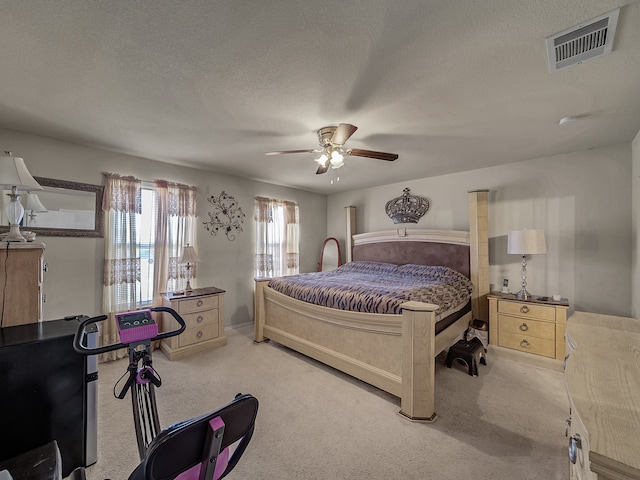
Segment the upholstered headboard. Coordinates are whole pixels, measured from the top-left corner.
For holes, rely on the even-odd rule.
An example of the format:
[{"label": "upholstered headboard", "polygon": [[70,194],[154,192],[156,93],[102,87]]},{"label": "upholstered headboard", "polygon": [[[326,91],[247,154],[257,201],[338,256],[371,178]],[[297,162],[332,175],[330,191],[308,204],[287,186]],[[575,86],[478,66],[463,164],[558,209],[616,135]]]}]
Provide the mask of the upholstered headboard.
[{"label": "upholstered headboard", "polygon": [[470,278],[470,259],[469,232],[463,231],[441,230],[407,229],[401,229],[353,235],[353,244],[352,259],[357,262],[366,260],[398,264],[412,264],[445,266],[456,270]]}]

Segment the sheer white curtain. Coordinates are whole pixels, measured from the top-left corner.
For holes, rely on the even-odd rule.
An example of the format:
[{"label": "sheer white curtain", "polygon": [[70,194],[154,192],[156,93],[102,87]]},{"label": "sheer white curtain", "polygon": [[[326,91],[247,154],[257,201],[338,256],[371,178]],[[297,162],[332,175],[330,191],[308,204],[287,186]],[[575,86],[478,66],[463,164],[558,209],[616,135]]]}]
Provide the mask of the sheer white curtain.
[{"label": "sheer white curtain", "polygon": [[[110,317],[101,324],[100,345],[116,343],[118,339],[115,317],[116,313],[145,308],[162,303],[160,293],[167,291],[179,290],[186,285],[186,268],[180,262],[183,247],[188,243],[195,246],[196,188],[160,180],[145,187],[141,180],[131,177],[124,177],[114,174],[105,174],[106,178],[103,203],[105,214],[105,253],[103,311]],[[112,360],[126,355],[125,349],[103,355],[101,360]],[[196,276],[193,266],[191,277]]]},{"label": "sheer white curtain", "polygon": [[[173,183],[162,180],[156,180],[155,184],[156,202],[156,223],[155,250],[156,262],[154,270],[154,304],[161,304],[160,293],[168,291],[177,291],[183,289],[186,285],[186,266],[180,263],[184,246],[188,244],[194,247],[197,252],[195,225],[197,201],[197,191],[196,187]],[[191,279],[195,278],[197,274],[195,263],[191,268]]]},{"label": "sheer white curtain", "polygon": [[[99,345],[116,344],[119,340],[115,319],[115,313],[138,308],[141,291],[141,262],[138,250],[138,236],[137,232],[138,218],[142,211],[141,181],[132,177],[124,177],[114,174],[105,174],[106,178],[103,202],[103,208],[105,215],[105,249],[104,272],[103,311],[109,318],[100,324]],[[126,356],[126,349],[102,354],[100,360],[112,360]]]},{"label": "sheer white curtain", "polygon": [[295,202],[261,197],[255,197],[254,218],[256,222],[256,245],[255,264],[256,276],[274,277],[299,273],[299,229],[298,206]]}]

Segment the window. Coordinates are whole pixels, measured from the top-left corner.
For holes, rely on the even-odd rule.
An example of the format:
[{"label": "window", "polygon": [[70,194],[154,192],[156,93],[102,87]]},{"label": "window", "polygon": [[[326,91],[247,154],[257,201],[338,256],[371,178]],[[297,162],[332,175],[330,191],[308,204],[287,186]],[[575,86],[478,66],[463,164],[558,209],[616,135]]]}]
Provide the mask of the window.
[{"label": "window", "polygon": [[256,197],[254,215],[256,222],[256,243],[255,266],[256,276],[281,276],[299,273],[299,232],[298,205],[293,202],[260,197]]},{"label": "window", "polygon": [[[185,284],[186,270],[179,262],[185,244],[195,245],[196,188],[159,180],[152,183],[144,183],[138,179],[111,174],[105,174],[107,178],[105,186],[103,206],[105,213],[105,255],[103,309],[110,319],[103,324],[101,344],[117,343],[114,313],[144,308],[161,303],[160,292],[180,290]],[[118,353],[110,358],[122,356]]]}]

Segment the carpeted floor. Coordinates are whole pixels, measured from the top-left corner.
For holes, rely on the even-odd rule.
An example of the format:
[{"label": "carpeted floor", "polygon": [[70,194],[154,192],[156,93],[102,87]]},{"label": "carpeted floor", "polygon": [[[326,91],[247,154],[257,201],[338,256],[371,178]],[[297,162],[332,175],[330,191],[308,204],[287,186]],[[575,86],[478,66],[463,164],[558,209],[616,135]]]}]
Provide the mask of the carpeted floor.
[{"label": "carpeted floor", "polygon": [[[439,416],[434,424],[413,423],[398,415],[399,399],[289,350],[273,342],[258,344],[252,342],[253,326],[227,330],[229,345],[170,362],[158,351],[154,357],[154,365],[164,381],[157,394],[162,427],[199,415],[224,405],[240,392],[253,394],[260,402],[255,434],[244,456],[228,479],[439,479],[567,480],[569,476],[564,420],[569,415],[563,374],[507,360],[494,361],[489,351],[486,365],[479,365],[479,377],[470,377],[462,365],[447,369],[442,358],[437,359],[436,378],[436,410]],[[99,365],[99,421],[98,462],[87,470],[87,480],[125,480],[138,462],[129,398],[118,400],[113,397],[112,387],[126,370],[127,362],[121,360]]]}]

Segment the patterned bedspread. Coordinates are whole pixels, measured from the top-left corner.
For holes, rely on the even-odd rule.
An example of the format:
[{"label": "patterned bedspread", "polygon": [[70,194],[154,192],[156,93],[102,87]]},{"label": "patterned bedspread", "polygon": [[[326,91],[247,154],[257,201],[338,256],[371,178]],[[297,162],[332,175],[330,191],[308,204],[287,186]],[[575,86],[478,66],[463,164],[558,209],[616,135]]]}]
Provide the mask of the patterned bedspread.
[{"label": "patterned bedspread", "polygon": [[442,316],[456,311],[466,305],[471,297],[473,286],[470,280],[462,274],[444,266],[402,265],[364,261],[347,263],[333,271],[308,273],[276,278],[270,281],[269,286],[275,290],[292,297],[306,302],[338,309],[372,313],[393,314],[401,314],[400,304],[410,300],[440,305],[436,315]]}]

